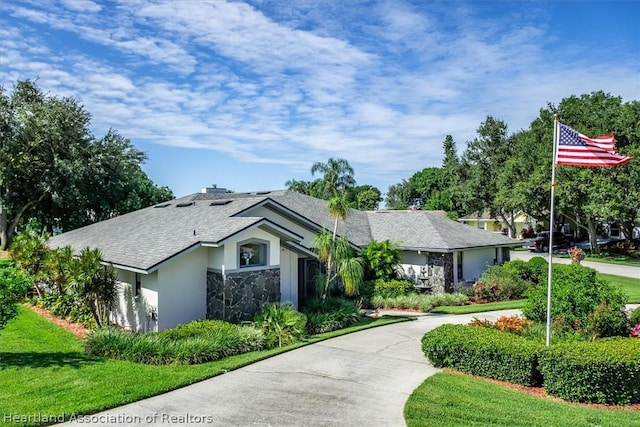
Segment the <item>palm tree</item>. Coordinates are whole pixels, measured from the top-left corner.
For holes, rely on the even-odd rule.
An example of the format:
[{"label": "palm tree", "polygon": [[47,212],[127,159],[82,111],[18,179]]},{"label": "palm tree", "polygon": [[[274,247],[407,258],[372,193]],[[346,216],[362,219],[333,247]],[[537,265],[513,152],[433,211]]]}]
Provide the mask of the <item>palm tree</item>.
[{"label": "palm tree", "polygon": [[350,205],[344,196],[339,196],[336,191],[333,197],[328,200],[327,205],[329,214],[334,220],[334,225],[333,232],[324,231],[316,237],[314,246],[320,260],[324,262],[326,266],[326,275],[321,299],[325,300],[331,284],[339,276],[342,280],[347,295],[357,295],[359,290],[359,286],[364,276],[363,261],[360,257],[355,257],[354,251],[347,239],[343,236],[337,238],[337,227],[340,220],[344,221],[349,213]]},{"label": "palm tree", "polygon": [[356,182],[354,178],[354,170],[346,159],[337,159],[329,158],[326,163],[319,162],[313,163],[311,170],[312,176],[320,172],[323,176],[321,182],[322,199],[328,199],[336,195],[337,193],[346,191],[349,188],[355,186]]}]

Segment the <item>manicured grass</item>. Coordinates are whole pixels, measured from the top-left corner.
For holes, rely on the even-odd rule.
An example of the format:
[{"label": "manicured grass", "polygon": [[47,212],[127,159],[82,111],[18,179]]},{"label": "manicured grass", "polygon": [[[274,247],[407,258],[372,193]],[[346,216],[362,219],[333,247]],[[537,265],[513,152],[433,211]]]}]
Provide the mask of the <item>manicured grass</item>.
[{"label": "manicured grass", "polygon": [[[0,333],[0,399],[2,417],[6,414],[20,415],[37,414],[52,416],[93,413],[185,386],[296,348],[336,336],[368,328],[408,320],[405,318],[395,318],[387,317],[376,319],[365,318],[350,328],[316,336],[291,346],[263,351],[243,354],[200,365],[154,366],[89,356],[83,352],[82,341],[39,315],[24,307],[20,307],[20,316],[10,322]],[[32,421],[16,425],[36,425]]]},{"label": "manicured grass", "polygon": [[601,273],[598,273],[598,277],[602,278],[617,286],[621,288],[622,290],[629,298],[628,303],[640,303],[640,279],[626,277],[620,276]]},{"label": "manicured grass", "polygon": [[459,306],[444,306],[436,307],[431,310],[432,313],[449,314],[466,314],[498,310],[515,309],[519,309],[522,307],[524,300],[514,300],[510,301],[504,301],[481,304],[474,304]]},{"label": "manicured grass", "polygon": [[592,426],[640,426],[640,412],[620,409],[599,409],[550,400],[456,373],[441,372],[430,377],[411,394],[403,410],[408,427],[431,426],[520,426],[571,427]]},{"label": "manicured grass", "polygon": [[633,266],[640,267],[640,255],[633,258],[626,256],[622,255],[610,254],[604,255],[598,255],[596,256],[588,255],[585,257],[585,261],[622,265]]}]

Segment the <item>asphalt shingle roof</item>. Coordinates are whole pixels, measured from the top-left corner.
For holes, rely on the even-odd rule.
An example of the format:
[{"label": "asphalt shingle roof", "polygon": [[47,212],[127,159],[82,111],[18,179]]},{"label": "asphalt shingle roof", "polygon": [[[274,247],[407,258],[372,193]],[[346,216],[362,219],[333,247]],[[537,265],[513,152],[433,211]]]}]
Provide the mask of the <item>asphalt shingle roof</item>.
[{"label": "asphalt shingle roof", "polygon": [[[327,214],[326,201],[287,190],[266,192],[248,193],[198,193],[170,201],[167,207],[149,207],[52,237],[50,241],[50,247],[72,246],[76,251],[86,247],[96,247],[102,250],[105,261],[142,270],[149,270],[175,255],[201,243],[217,243],[245,229],[261,222],[264,218],[252,216],[252,209],[258,205],[269,204],[275,209],[285,209],[305,218],[319,227],[333,230],[334,220]],[[517,240],[476,229],[442,217],[421,211],[397,211],[367,212],[352,210],[344,221],[339,221],[338,234],[347,236],[351,242],[358,246],[364,246],[372,240],[390,240],[400,243],[401,248],[444,251],[469,247],[511,245],[520,244]],[[190,205],[177,208],[178,204]]]},{"label": "asphalt shingle roof", "polygon": [[439,251],[447,251],[475,247],[498,246],[514,246],[522,243],[514,239],[500,234],[492,233],[454,221],[440,215],[430,213],[423,211],[379,211],[367,213],[373,239],[378,240],[388,239],[395,242],[403,249],[417,249]]}]

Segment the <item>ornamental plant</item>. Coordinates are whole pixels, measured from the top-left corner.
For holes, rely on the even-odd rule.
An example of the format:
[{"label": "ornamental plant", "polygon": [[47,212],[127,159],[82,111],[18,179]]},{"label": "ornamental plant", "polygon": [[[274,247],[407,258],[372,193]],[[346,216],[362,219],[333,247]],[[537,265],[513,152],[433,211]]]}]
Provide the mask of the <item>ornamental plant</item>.
[{"label": "ornamental plant", "polygon": [[584,251],[582,249],[575,247],[573,247],[568,249],[568,253],[573,263],[575,263],[580,264],[580,263],[585,257]]},{"label": "ornamental plant", "polygon": [[640,324],[636,324],[630,331],[630,336],[633,337],[640,339]]}]

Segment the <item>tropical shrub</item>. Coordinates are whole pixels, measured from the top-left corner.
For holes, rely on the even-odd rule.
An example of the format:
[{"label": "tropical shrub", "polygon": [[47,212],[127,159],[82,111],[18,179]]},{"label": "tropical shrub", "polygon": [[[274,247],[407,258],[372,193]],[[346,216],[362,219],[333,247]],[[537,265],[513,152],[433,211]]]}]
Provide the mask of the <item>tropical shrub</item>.
[{"label": "tropical shrub", "polygon": [[374,282],[374,286],[373,295],[378,296],[385,298],[392,298],[409,294],[414,293],[414,289],[413,285],[410,281],[406,280],[401,280],[395,279],[389,280],[379,279]]},{"label": "tropical shrub", "polygon": [[468,297],[462,293],[448,294],[437,294],[433,295],[410,293],[410,294],[394,297],[385,298],[380,296],[375,296],[371,301],[372,308],[395,309],[403,309],[416,310],[424,313],[429,312],[435,307],[440,306],[450,306],[463,305],[467,302]]},{"label": "tropical shrub", "polygon": [[40,234],[28,228],[14,238],[10,248],[11,257],[15,262],[16,266],[21,269],[34,279],[32,283],[39,297],[43,295],[43,291],[38,285],[41,278],[44,267],[45,259],[48,249],[46,243],[48,236]]},{"label": "tropical shrub", "polygon": [[529,386],[535,386],[541,384],[542,378],[538,369],[538,354],[545,345],[528,340],[516,335],[488,328],[479,328],[469,325],[456,325],[446,324],[427,332],[422,339],[422,351],[435,367],[450,367],[468,373]]},{"label": "tropical shrub", "polygon": [[389,240],[379,241],[374,240],[364,247],[360,254],[365,261],[365,280],[378,280],[378,279],[390,281],[398,278],[398,266],[401,260],[400,252],[397,246]]},{"label": "tropical shrub", "polygon": [[80,323],[87,327],[95,327],[96,325],[94,317],[89,307],[82,302],[76,295],[54,291],[45,293],[42,297],[35,297],[31,299],[31,303],[38,306],[46,309],[54,315],[58,317],[65,318],[71,321]]},{"label": "tropical shrub", "polygon": [[359,304],[351,300],[339,297],[329,297],[324,300],[320,298],[313,298],[307,299],[301,309],[301,312],[307,316],[307,333],[311,335],[333,331],[339,329],[345,328],[357,322],[360,318],[360,308]]},{"label": "tropical shrub", "polygon": [[541,354],[539,361],[544,380],[545,391],[551,395],[572,401],[593,403],[626,405],[640,402],[640,340],[616,337],[587,342],[578,342],[558,344],[545,349]]},{"label": "tropical shrub", "polygon": [[262,306],[261,311],[256,314],[254,318],[254,323],[263,332],[266,346],[270,348],[275,347],[281,347],[295,342],[301,339],[306,333],[306,327],[307,319],[305,315],[295,310],[291,303],[270,303]]},{"label": "tropical shrub", "polygon": [[[618,328],[614,325],[610,328],[602,327],[602,320],[615,322],[619,320],[616,313],[622,310],[627,297],[619,289],[596,276],[596,270],[576,264],[565,265],[559,264],[553,266],[553,270],[551,315],[554,323],[560,325],[566,329],[577,330],[587,326],[598,335]],[[524,303],[522,311],[526,318],[538,323],[546,323],[547,297],[547,286],[539,285],[528,293],[529,298]],[[602,309],[600,314],[594,314],[599,305],[604,302],[609,308],[606,310]],[[606,315],[607,310],[610,310],[611,315]]]},{"label": "tropical shrub", "polygon": [[85,351],[89,354],[139,363],[159,365],[176,365],[197,364],[219,359],[233,355],[247,352],[260,350],[264,348],[264,338],[261,331],[251,326],[244,326],[234,325],[219,321],[198,321],[196,325],[182,325],[173,330],[168,330],[156,333],[152,332],[137,334],[111,328],[103,328],[95,330],[85,341]]},{"label": "tropical shrub", "polygon": [[26,291],[32,284],[32,279],[26,274],[8,262],[0,265],[0,330],[3,329],[8,321],[17,316],[17,302],[19,298],[24,297]]},{"label": "tropical shrub", "polygon": [[105,266],[101,264],[102,254],[100,250],[96,249],[85,248],[81,250],[78,258],[73,259],[70,267],[72,280],[69,285],[70,290],[91,312],[98,327],[104,327],[109,325],[109,314],[118,294],[118,287],[116,274],[113,268]]}]

